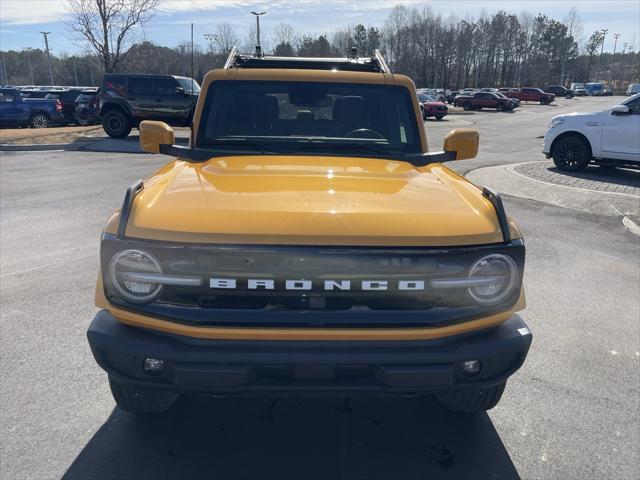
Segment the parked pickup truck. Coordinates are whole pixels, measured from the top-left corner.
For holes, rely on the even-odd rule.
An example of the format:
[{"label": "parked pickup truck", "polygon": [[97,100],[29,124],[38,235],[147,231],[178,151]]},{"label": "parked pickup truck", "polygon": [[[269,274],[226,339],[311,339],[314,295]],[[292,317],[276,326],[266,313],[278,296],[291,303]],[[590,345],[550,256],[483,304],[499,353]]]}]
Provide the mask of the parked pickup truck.
[{"label": "parked pickup truck", "polygon": [[518,101],[514,99],[508,98],[503,95],[499,92],[476,92],[471,94],[466,94],[462,93],[454,99],[454,106],[462,106],[464,110],[479,110],[483,108],[494,108],[499,111],[508,111],[512,110],[518,106]]},{"label": "parked pickup truck", "polygon": [[16,127],[29,126],[33,128],[46,128],[53,124],[58,124],[63,123],[64,119],[62,111],[62,104],[56,99],[39,99],[23,98],[18,89],[8,88],[2,88],[0,91],[0,126],[7,127]]},{"label": "parked pickup truck", "polygon": [[516,88],[500,89],[500,93],[501,93],[510,98],[515,98],[522,102],[538,102],[543,105],[547,105],[551,103],[556,99],[554,94],[545,92],[538,88],[532,88],[528,87],[526,88]]},{"label": "parked pickup truck", "polygon": [[88,340],[97,363],[107,372],[113,397],[120,409],[139,414],[167,411],[181,394],[236,395],[434,395],[445,408],[458,412],[486,411],[498,403],[508,378],[523,364],[533,336],[516,312],[524,308],[525,245],[520,230],[506,214],[499,194],[472,184],[442,163],[476,157],[479,138],[477,130],[456,129],[446,135],[440,151],[430,152],[414,83],[404,75],[392,74],[378,50],[373,58],[297,58],[239,55],[233,49],[224,68],[207,72],[195,111],[190,146],[175,145],[175,132],[165,122],[144,120],[140,124],[140,145],[146,152],[170,155],[164,168],[130,186],[120,209],[109,218],[101,237],[100,264],[95,300],[100,309],[88,330]]},{"label": "parked pickup truck", "polygon": [[577,95],[573,90],[568,89],[563,86],[559,85],[551,85],[546,88],[545,91],[559,97],[561,96],[570,99]]}]

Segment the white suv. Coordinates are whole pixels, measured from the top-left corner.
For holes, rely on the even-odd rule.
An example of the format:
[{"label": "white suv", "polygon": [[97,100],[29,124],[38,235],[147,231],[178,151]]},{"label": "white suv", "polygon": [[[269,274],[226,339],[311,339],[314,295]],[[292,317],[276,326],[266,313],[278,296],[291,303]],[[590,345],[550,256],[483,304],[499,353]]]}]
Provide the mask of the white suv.
[{"label": "white suv", "polygon": [[543,151],[548,158],[552,158],[558,169],[566,171],[576,171],[584,169],[591,161],[600,164],[640,168],[640,94],[636,94],[623,102],[601,112],[577,113],[556,116],[552,118],[547,132],[544,138]]}]

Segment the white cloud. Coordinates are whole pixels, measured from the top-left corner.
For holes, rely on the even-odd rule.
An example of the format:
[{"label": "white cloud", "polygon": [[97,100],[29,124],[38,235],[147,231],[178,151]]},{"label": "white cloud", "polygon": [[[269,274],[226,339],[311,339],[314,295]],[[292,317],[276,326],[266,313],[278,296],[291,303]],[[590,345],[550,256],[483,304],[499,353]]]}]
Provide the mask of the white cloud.
[{"label": "white cloud", "polygon": [[0,16],[4,25],[20,25],[50,23],[58,21],[60,17],[66,13],[65,2],[53,0],[0,0]]},{"label": "white cloud", "polygon": [[[298,10],[308,8],[316,9],[329,5],[335,9],[343,7],[350,10],[363,12],[389,9],[396,4],[402,4],[410,6],[428,6],[444,14],[452,12],[467,12],[474,13],[480,10],[495,11],[499,9],[538,12],[563,12],[571,7],[568,3],[551,0],[522,0],[515,2],[500,0],[485,0],[481,2],[474,0],[325,0],[273,0],[269,2],[250,0],[161,0],[160,12],[194,12],[211,11],[222,8],[245,8],[258,7],[268,9],[281,9]],[[66,13],[66,0],[0,0],[0,16],[3,24],[34,24],[55,22]],[[576,5],[582,15],[594,12],[611,11],[627,12],[637,10],[637,0],[621,0],[604,2],[600,0],[582,0]]]}]

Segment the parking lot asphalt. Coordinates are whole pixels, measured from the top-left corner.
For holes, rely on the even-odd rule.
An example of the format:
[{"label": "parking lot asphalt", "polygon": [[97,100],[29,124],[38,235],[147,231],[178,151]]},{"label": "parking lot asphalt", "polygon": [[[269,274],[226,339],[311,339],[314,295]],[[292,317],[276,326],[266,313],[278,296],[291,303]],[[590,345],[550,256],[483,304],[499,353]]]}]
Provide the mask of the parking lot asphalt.
[{"label": "parking lot asphalt", "polygon": [[[111,211],[119,206],[126,186],[160,167],[168,157],[94,152],[1,152],[0,161],[0,479],[276,478],[281,479],[373,478],[424,479],[450,478],[635,479],[640,478],[640,238],[626,231],[619,218],[509,196],[504,199],[509,214],[517,220],[527,239],[525,283],[528,305],[522,316],[534,332],[534,342],[525,366],[510,380],[501,403],[487,414],[464,416],[450,415],[429,399],[410,398],[298,399],[245,399],[184,397],[167,416],[139,420],[115,408],[105,376],[93,360],[84,333],[95,312],[93,301],[100,228]],[[558,100],[558,106],[527,105],[513,114],[486,112],[426,122],[432,149],[438,149],[446,132],[454,126],[469,126],[481,132],[479,159],[449,164],[463,173],[484,166],[540,160],[541,136],[551,116],[573,110],[603,109],[616,99]]]}]

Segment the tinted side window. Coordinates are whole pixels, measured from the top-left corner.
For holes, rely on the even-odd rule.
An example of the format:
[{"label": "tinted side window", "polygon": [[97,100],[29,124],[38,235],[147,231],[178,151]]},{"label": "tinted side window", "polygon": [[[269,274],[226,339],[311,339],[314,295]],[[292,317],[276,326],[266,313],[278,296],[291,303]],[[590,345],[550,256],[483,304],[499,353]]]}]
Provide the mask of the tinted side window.
[{"label": "tinted side window", "polygon": [[5,103],[9,102],[13,102],[15,101],[15,97],[12,94],[8,93],[0,93],[0,102]]},{"label": "tinted side window", "polygon": [[153,92],[152,84],[152,80],[148,78],[129,78],[129,88],[132,94],[152,94]]},{"label": "tinted side window", "polygon": [[155,94],[164,95],[172,95],[176,93],[175,90],[177,86],[175,80],[168,78],[157,78],[153,80],[153,89]]},{"label": "tinted side window", "polygon": [[103,80],[103,90],[108,93],[114,94],[121,96],[126,96],[126,78],[118,76],[105,76]]}]

